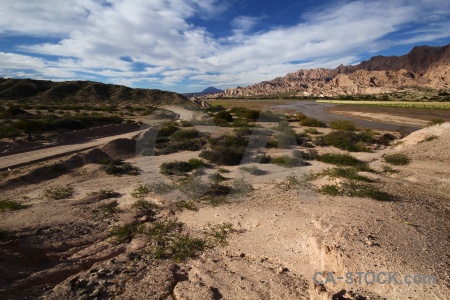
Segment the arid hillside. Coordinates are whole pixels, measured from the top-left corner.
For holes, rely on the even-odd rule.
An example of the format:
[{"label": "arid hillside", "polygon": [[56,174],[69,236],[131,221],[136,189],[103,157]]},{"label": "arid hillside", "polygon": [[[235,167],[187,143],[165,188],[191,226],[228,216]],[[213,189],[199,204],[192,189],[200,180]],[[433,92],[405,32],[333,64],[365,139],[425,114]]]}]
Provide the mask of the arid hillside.
[{"label": "arid hillside", "polygon": [[179,94],[155,89],[135,89],[119,85],[105,84],[97,82],[81,81],[54,82],[50,81],[26,79],[0,79],[0,100],[25,100],[60,101],[67,101],[85,103],[100,102],[111,101],[109,102],[121,103],[131,101],[134,103],[151,104],[181,104],[187,101],[185,97]]},{"label": "arid hillside", "polygon": [[222,97],[229,98],[238,97],[261,96],[280,94],[288,94],[300,96],[330,96],[364,94],[372,95],[397,92],[401,89],[409,87],[433,89],[438,90],[448,90],[450,86],[450,45],[442,47],[419,46],[412,49],[408,54],[401,56],[376,56],[355,66],[340,66],[335,69],[327,69],[321,68],[300,70],[272,80],[259,83],[250,86],[227,89],[224,93],[215,95],[215,97]]}]

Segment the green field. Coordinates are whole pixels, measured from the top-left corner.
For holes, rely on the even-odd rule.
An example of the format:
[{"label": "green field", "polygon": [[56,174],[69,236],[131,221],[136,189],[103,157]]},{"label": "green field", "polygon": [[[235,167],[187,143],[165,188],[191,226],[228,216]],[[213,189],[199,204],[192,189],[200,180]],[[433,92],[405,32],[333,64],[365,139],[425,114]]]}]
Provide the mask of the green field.
[{"label": "green field", "polygon": [[326,103],[339,104],[362,105],[366,105],[386,107],[410,108],[419,109],[429,109],[446,110],[450,110],[450,102],[426,102],[396,101],[369,101],[347,100],[318,100],[315,102]]}]

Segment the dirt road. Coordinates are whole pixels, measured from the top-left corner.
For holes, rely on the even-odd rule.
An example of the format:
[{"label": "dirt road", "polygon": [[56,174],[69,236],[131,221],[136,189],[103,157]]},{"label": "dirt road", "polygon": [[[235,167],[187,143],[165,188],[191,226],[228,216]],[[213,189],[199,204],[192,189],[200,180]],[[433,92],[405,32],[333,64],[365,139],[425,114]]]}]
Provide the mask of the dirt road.
[{"label": "dirt road", "polygon": [[0,171],[6,170],[36,162],[38,162],[84,150],[105,144],[113,140],[121,138],[130,138],[142,132],[142,130],[136,131],[124,134],[111,136],[103,138],[95,139],[91,141],[79,144],[66,145],[43,149],[29,152],[6,156],[4,157],[0,157]]}]

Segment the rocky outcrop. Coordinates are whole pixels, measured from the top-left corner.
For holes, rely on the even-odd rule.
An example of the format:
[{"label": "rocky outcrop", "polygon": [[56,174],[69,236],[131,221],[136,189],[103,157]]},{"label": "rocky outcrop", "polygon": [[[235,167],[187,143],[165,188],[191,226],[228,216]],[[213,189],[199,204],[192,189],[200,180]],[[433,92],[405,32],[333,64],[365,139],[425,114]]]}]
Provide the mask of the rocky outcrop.
[{"label": "rocky outcrop", "polygon": [[394,92],[401,88],[408,87],[419,87],[435,89],[450,89],[450,45],[442,47],[434,47],[424,46],[416,47],[408,54],[398,57],[392,56],[388,57],[376,56],[355,66],[340,66],[335,69],[322,69],[324,68],[302,70],[288,74],[284,77],[280,77],[249,86],[227,89],[224,93],[215,95],[221,97],[237,97],[262,96],[287,93],[302,96],[329,96],[363,94],[378,94]]}]

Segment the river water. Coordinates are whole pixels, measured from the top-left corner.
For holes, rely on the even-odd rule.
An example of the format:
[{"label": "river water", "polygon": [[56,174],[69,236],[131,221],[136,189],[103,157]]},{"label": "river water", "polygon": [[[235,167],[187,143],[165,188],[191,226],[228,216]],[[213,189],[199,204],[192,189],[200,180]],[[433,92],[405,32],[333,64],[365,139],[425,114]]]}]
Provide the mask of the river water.
[{"label": "river water", "polygon": [[271,108],[280,109],[284,109],[293,110],[295,114],[295,112],[300,112],[310,117],[312,117],[327,123],[333,120],[340,119],[348,120],[354,122],[357,126],[378,130],[397,131],[402,126],[402,130],[408,133],[421,129],[422,128],[409,125],[404,124],[404,125],[399,124],[385,123],[377,121],[366,120],[353,117],[346,116],[335,114],[327,110],[340,104],[323,103],[319,103],[314,101],[297,101],[290,104],[277,105],[271,106]]}]

